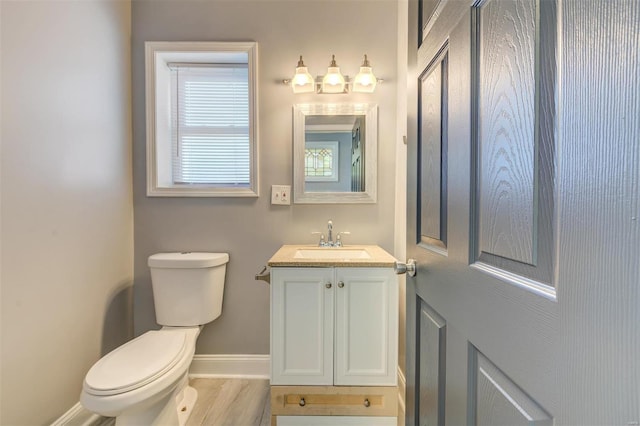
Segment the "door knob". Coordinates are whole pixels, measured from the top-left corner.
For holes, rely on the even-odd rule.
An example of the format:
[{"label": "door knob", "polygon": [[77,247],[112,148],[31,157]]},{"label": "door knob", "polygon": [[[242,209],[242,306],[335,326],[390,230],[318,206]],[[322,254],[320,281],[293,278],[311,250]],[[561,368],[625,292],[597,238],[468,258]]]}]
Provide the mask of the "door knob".
[{"label": "door knob", "polygon": [[396,261],[394,264],[394,270],[396,274],[402,274],[406,273],[410,276],[412,277],[416,275],[416,263],[414,259],[409,259],[406,264],[401,262]]}]

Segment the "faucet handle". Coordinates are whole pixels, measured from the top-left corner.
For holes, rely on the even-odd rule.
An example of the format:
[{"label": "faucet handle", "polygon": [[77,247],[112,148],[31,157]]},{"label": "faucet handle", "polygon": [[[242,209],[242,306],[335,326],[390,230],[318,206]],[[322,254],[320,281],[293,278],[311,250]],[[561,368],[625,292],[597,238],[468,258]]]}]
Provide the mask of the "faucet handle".
[{"label": "faucet handle", "polygon": [[335,245],[338,246],[342,246],[342,240],[341,236],[344,235],[348,235],[352,234],[348,231],[340,231],[342,232],[338,232],[336,237],[336,241]]},{"label": "faucet handle", "polygon": [[310,233],[313,235],[320,235],[320,239],[318,245],[322,247],[326,245],[325,237],[323,233],[318,231],[314,231]]}]

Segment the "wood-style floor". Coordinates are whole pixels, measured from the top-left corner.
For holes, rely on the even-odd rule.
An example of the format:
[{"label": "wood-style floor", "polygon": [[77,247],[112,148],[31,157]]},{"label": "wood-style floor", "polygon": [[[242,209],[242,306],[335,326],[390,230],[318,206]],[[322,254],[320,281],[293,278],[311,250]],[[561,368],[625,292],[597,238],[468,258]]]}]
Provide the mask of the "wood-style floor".
[{"label": "wood-style floor", "polygon": [[187,422],[187,426],[270,426],[270,393],[269,380],[225,379],[191,379],[190,383],[198,392],[198,400]]},{"label": "wood-style floor", "polygon": [[[198,391],[198,398],[194,408],[185,426],[270,426],[271,422],[270,405],[270,391],[269,380],[247,379],[206,379],[192,378],[189,383]],[[114,419],[103,419],[91,426],[105,426],[115,424]],[[404,412],[399,409],[398,425],[404,425]]]}]

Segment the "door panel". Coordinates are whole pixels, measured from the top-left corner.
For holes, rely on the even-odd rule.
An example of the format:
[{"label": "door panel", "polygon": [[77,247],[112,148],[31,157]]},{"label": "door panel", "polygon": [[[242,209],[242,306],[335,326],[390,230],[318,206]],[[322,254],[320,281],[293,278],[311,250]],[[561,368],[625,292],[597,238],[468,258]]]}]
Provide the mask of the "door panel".
[{"label": "door panel", "polygon": [[420,420],[419,425],[427,426],[444,424],[445,416],[445,392],[446,364],[446,324],[443,318],[439,315],[423,300],[419,298],[419,314],[417,327],[418,329],[416,362],[418,369],[416,374],[418,378],[418,415]]},{"label": "door panel", "polygon": [[446,252],[447,216],[447,116],[447,91],[448,63],[446,49],[443,49],[436,59],[420,78],[419,110],[420,118],[419,140],[420,164],[420,172],[419,213],[420,217],[419,232],[419,238],[422,243],[437,251]]},{"label": "door panel", "polygon": [[481,353],[471,346],[470,351],[470,360],[472,367],[470,372],[472,383],[469,398],[470,403],[469,424],[499,426],[497,425],[512,426],[523,425],[550,426],[554,423],[548,414]]},{"label": "door panel", "polygon": [[[406,424],[637,424],[640,420],[640,343],[637,326],[640,322],[640,156],[640,79],[628,77],[640,74],[640,3],[635,1],[521,0],[440,1],[427,24],[418,22],[418,2],[409,1],[407,156],[407,257],[417,260],[417,276],[407,277]],[[438,209],[441,228],[446,226],[446,251],[433,249]],[[447,87],[441,82],[443,57],[446,61]],[[436,333],[447,334],[444,343],[434,344]],[[446,173],[442,167],[443,149],[446,138]],[[438,403],[428,397],[437,388]]]},{"label": "door panel", "polygon": [[554,1],[513,1],[487,0],[479,3],[472,11],[472,52],[474,56],[472,68],[472,78],[476,79],[473,98],[477,100],[474,131],[476,140],[472,150],[472,161],[476,171],[472,184],[476,195],[473,207],[475,232],[475,259],[479,268],[502,279],[508,279],[514,284],[536,288],[541,293],[553,297],[554,232],[553,227],[555,167],[555,111],[554,94],[557,69],[555,61],[556,41],[556,15]]},{"label": "door panel", "polygon": [[534,73],[536,24],[535,19],[535,0],[504,1],[487,0],[476,8],[477,19],[479,76],[478,95],[479,173],[478,243],[480,251],[530,265],[535,265],[534,235],[536,226],[535,203],[535,92],[536,86]]},{"label": "door panel", "polygon": [[351,174],[351,192],[361,192],[365,191],[365,160],[365,148],[364,133],[361,132],[361,121],[357,120],[352,132],[352,143]]}]

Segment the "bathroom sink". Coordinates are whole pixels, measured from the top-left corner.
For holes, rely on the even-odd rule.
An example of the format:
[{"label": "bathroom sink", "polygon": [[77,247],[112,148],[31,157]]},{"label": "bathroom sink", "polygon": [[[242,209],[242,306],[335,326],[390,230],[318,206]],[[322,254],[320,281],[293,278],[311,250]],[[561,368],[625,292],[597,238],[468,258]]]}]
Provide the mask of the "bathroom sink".
[{"label": "bathroom sink", "polygon": [[297,249],[293,257],[296,259],[334,259],[338,260],[343,259],[347,260],[356,259],[371,259],[371,256],[366,249],[358,248],[330,247],[319,247],[317,248],[301,248]]},{"label": "bathroom sink", "polygon": [[284,245],[272,256],[267,265],[271,267],[387,267],[393,267],[397,260],[392,256],[377,245],[353,245],[334,247],[326,247],[315,245],[309,245]]}]

